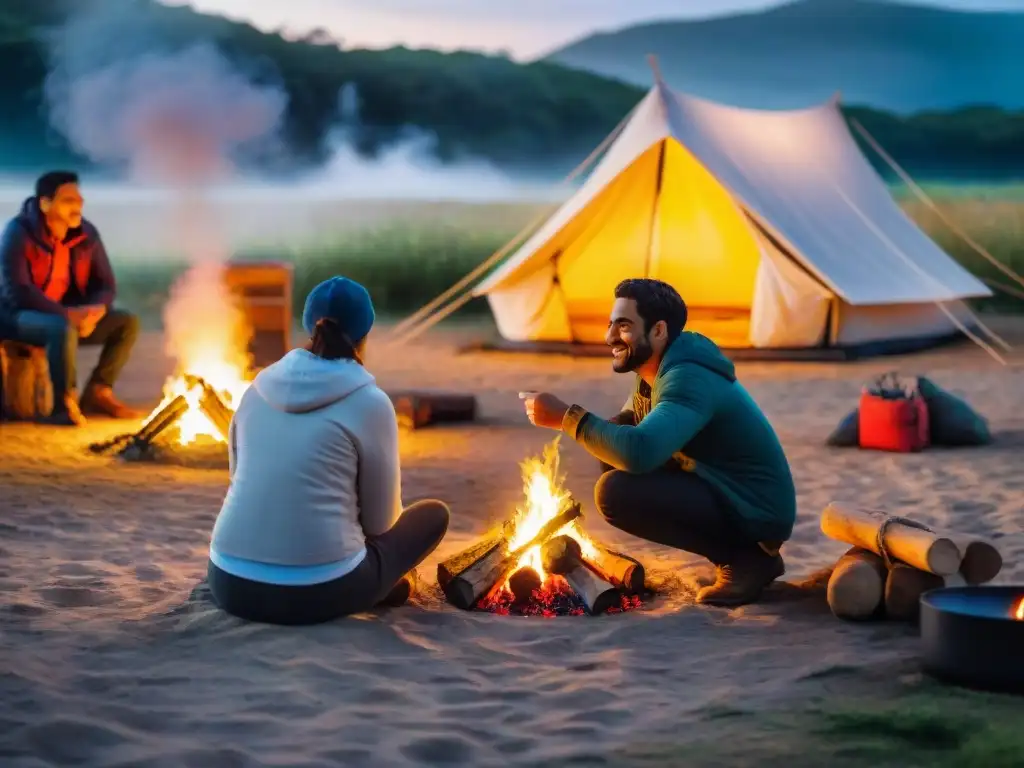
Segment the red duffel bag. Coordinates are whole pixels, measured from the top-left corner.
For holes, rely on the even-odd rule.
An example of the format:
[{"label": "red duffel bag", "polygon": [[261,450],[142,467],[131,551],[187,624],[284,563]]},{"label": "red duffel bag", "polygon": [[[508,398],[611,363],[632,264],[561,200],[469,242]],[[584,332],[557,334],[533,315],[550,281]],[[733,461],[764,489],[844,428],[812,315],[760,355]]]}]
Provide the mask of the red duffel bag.
[{"label": "red duffel bag", "polygon": [[859,406],[859,444],[861,448],[897,452],[915,452],[926,448],[930,441],[928,412],[926,402],[918,391],[916,381],[901,380],[896,374],[886,374],[862,391]]}]

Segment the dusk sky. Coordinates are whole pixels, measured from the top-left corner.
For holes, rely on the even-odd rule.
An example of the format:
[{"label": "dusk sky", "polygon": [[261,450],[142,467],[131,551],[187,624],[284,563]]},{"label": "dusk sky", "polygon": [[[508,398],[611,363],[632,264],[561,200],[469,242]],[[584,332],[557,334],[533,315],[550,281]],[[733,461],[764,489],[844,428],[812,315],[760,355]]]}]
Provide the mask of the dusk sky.
[{"label": "dusk sky", "polygon": [[[590,0],[387,0],[165,0],[177,4],[187,3],[198,9],[247,20],[264,29],[284,28],[299,33],[323,26],[348,47],[384,47],[397,44],[444,49],[461,48],[492,51],[509,50],[516,58],[528,59],[588,33],[657,19],[703,17],[777,5],[777,0]],[[1024,0],[935,0],[926,4],[972,10],[995,9],[1024,9]]]}]

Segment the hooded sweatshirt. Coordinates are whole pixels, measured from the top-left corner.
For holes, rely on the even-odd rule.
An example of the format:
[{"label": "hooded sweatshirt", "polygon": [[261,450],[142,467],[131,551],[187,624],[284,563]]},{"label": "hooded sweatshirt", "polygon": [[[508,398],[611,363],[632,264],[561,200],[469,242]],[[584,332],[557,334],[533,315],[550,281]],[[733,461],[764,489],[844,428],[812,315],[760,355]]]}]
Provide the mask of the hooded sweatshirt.
[{"label": "hooded sweatshirt", "polygon": [[390,400],[363,366],[351,360],[327,361],[299,348],[259,373],[241,400],[230,427],[229,444],[231,482],[213,531],[209,556],[215,565],[239,577],[279,584],[311,584],[338,578],[356,567],[365,555],[365,537],[379,535],[391,528],[402,511],[396,414]]},{"label": "hooded sweatshirt", "polygon": [[796,512],[796,495],[790,468],[778,437],[758,406],[736,378],[734,366],[711,340],[699,334],[685,331],[667,349],[650,390],[649,412],[642,379],[638,376],[632,404],[637,426],[617,425],[587,413],[577,420],[567,419],[565,429],[595,457],[618,469],[633,473],[646,473],[671,463],[706,480],[725,499],[738,527],[757,541],[787,540],[792,533]]}]

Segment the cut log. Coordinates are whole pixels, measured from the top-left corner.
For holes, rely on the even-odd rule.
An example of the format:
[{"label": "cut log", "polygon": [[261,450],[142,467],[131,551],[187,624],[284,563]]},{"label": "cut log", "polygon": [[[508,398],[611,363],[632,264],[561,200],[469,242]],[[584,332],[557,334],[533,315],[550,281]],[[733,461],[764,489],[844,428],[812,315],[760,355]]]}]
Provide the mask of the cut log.
[{"label": "cut log", "polygon": [[[893,523],[887,527],[885,534],[885,544],[892,559],[902,561],[916,568],[943,576],[955,573],[959,570],[961,562],[960,552],[953,540],[937,533],[918,529],[899,523]],[[821,529],[829,538],[859,547],[881,555],[878,543],[878,531],[889,515],[880,511],[860,509],[834,502],[828,505],[822,514]]]},{"label": "cut log", "polygon": [[423,391],[404,391],[388,394],[395,408],[397,417],[401,426],[412,429],[416,429],[439,423],[454,423],[475,421],[477,408],[475,396],[469,394]]},{"label": "cut log", "polygon": [[225,441],[229,438],[230,423],[233,417],[233,411],[225,405],[216,390],[204,381],[200,380],[202,388],[202,394],[199,400],[199,406],[201,411],[214,426]]},{"label": "cut log", "polygon": [[864,549],[854,547],[849,550],[838,560],[828,581],[827,600],[832,613],[839,618],[853,620],[864,620],[880,616],[887,574],[885,565],[881,557]]},{"label": "cut log", "polygon": [[596,554],[588,552],[582,555],[584,562],[594,571],[604,579],[629,594],[636,594],[643,591],[645,583],[645,571],[643,566],[634,559],[595,544]]},{"label": "cut log", "polygon": [[0,378],[3,382],[0,406],[0,418],[29,421],[47,418],[52,414],[54,405],[52,383],[45,348],[8,341],[0,344]]},{"label": "cut log", "polygon": [[549,520],[533,538],[514,550],[509,550],[509,538],[503,538],[499,545],[491,549],[449,581],[443,588],[446,598],[459,608],[471,609],[479,599],[499,584],[499,580],[504,580],[526,551],[535,546],[542,545],[568,523],[580,516],[581,508],[579,504],[568,498],[559,513]]},{"label": "cut log", "polygon": [[496,527],[466,548],[439,563],[437,567],[437,577],[438,583],[443,589],[450,581],[501,544],[509,539],[514,531],[514,518],[510,518]]},{"label": "cut log", "polygon": [[886,617],[900,621],[917,622],[920,612],[920,596],[928,590],[944,586],[944,577],[916,569],[904,563],[894,563],[887,576],[884,598]]},{"label": "cut log", "polygon": [[163,432],[172,425],[187,412],[189,405],[184,395],[178,395],[156,413],[133,435],[131,443],[137,446],[146,446],[151,443]]},{"label": "cut log", "polygon": [[603,614],[609,609],[619,605],[621,592],[615,585],[589,568],[583,560],[579,543],[570,536],[561,535],[553,538],[543,545],[541,552],[542,564],[547,571],[564,577],[572,588],[582,600],[588,612],[592,615]]},{"label": "cut log", "polygon": [[528,566],[517,569],[508,579],[510,589],[514,597],[517,604],[527,603],[531,599],[533,592],[541,587],[542,582],[540,576],[534,568]]},{"label": "cut log", "polygon": [[1002,555],[991,542],[981,538],[954,534],[949,535],[959,548],[962,558],[959,571],[968,585],[977,585],[986,583],[993,580],[1000,573],[1003,563]]}]

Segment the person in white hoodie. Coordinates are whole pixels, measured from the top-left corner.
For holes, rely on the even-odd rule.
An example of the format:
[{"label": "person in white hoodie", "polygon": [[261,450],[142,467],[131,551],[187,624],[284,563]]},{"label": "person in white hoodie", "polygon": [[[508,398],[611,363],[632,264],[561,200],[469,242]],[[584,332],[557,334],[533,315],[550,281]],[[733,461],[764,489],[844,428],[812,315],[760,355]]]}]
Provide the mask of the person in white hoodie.
[{"label": "person in white hoodie", "polygon": [[447,530],[450,512],[444,502],[427,499],[402,508],[397,422],[393,404],[362,364],[367,336],[375,319],[371,298],[361,284],[338,276],[316,286],[305,302],[302,324],[311,338],[307,348],[293,350],[259,373],[241,399],[229,430],[230,484],[212,533],[207,579],[214,600],[224,611],[251,621],[290,625],[320,623],[385,604],[402,604],[413,590],[415,567],[438,546]]}]

